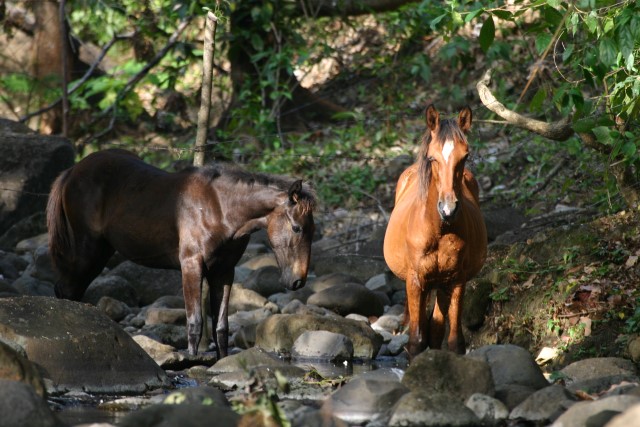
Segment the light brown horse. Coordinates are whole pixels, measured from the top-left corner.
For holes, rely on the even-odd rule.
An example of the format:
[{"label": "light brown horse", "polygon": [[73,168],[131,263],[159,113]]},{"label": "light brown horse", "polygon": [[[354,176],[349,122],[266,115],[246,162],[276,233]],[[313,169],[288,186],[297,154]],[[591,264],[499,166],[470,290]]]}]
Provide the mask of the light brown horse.
[{"label": "light brown horse", "polygon": [[203,315],[201,307],[203,278],[209,283],[211,313],[217,324],[214,340],[219,358],[227,355],[228,343],[227,308],[236,265],[246,248],[251,232],[265,228],[282,274],[282,282],[291,290],[304,286],[308,271],[312,238],[314,231],[313,210],[316,196],[299,180],[247,172],[231,165],[220,164],[200,169],[193,168],[177,173],[168,173],[145,163],[133,154],[123,150],[105,150],[88,156],[59,176],[53,184],[47,208],[50,254],[61,276],[55,287],[57,297],[80,300],[89,284],[102,270],[116,250],[129,260],[149,267],[181,270],[187,319],[188,353],[196,354],[202,333]]},{"label": "light brown horse", "polygon": [[[396,189],[395,206],[390,218],[384,241],[384,257],[390,269],[406,283],[409,342],[407,349],[411,358],[428,347],[438,349],[442,348],[445,331],[445,315],[449,323],[448,350],[465,353],[465,341],[461,326],[461,314],[465,283],[479,272],[486,258],[487,242],[486,228],[479,206],[479,190],[477,182],[470,171],[465,168],[465,162],[469,154],[469,147],[466,136],[472,121],[472,111],[466,106],[456,119],[441,120],[435,107],[431,104],[426,111],[426,128],[417,162],[405,170],[400,177]],[[427,312],[432,289],[436,291],[436,300],[432,314]]]}]

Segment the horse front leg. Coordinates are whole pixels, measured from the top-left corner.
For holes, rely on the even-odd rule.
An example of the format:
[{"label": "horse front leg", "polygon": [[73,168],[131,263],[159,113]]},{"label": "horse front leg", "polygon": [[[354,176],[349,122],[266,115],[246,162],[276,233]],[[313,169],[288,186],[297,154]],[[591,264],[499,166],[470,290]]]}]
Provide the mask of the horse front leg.
[{"label": "horse front leg", "polygon": [[449,350],[461,354],[465,354],[466,350],[466,345],[461,323],[462,315],[462,308],[464,292],[465,287],[464,282],[456,284],[452,287],[450,301],[450,306],[448,311],[449,333],[447,342]]},{"label": "horse front leg", "polygon": [[202,265],[197,259],[190,259],[181,261],[183,291],[187,320],[187,329],[188,349],[189,355],[196,355],[201,337],[202,333],[202,312],[201,308],[202,294]]},{"label": "horse front leg", "polygon": [[231,289],[234,277],[234,269],[223,273],[213,274],[207,271],[207,279],[209,283],[210,291],[210,303],[212,318],[216,322],[214,338],[216,346],[216,353],[218,360],[228,355],[228,337],[229,333],[228,316],[228,307]]},{"label": "horse front leg", "polygon": [[409,327],[409,342],[407,347],[410,360],[425,349],[428,337],[428,330],[426,322],[426,305],[429,296],[420,280],[415,272],[410,272],[407,276],[406,282],[407,306],[409,319],[408,323]]},{"label": "horse front leg", "polygon": [[438,288],[436,292],[436,299],[430,322],[430,334],[429,347],[433,349],[442,349],[445,332],[445,314],[448,312],[450,304],[450,294],[444,289]]}]

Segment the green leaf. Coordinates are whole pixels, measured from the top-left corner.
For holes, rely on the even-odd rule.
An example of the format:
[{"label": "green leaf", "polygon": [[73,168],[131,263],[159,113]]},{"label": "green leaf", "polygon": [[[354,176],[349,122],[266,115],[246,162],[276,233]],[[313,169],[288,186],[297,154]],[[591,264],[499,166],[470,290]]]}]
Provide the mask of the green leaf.
[{"label": "green leaf", "polygon": [[535,111],[539,111],[543,108],[542,107],[547,95],[545,90],[544,87],[540,87],[532,99],[529,105],[530,110]]},{"label": "green leaf", "polygon": [[573,123],[573,128],[575,132],[583,133],[584,132],[588,132],[595,128],[597,121],[595,118],[591,117],[585,117],[587,118],[580,119]]},{"label": "green leaf", "polygon": [[445,18],[449,16],[449,13],[445,13],[431,20],[430,27],[433,31],[436,31],[436,28],[437,24]]},{"label": "green leaf", "polygon": [[617,53],[618,51],[615,43],[612,39],[608,38],[601,38],[599,45],[599,58],[601,63],[606,66],[610,67],[615,66],[616,62]]},{"label": "green leaf", "polygon": [[566,62],[571,56],[574,50],[574,44],[570,43],[571,44],[566,44],[565,49],[562,55],[562,58],[563,62]]},{"label": "green leaf", "polygon": [[561,3],[561,1],[559,0],[547,0],[547,4],[552,7],[555,8],[559,7]]},{"label": "green leaf", "polygon": [[590,33],[594,33],[597,31],[598,27],[598,22],[597,15],[593,11],[586,17],[585,22]]},{"label": "green leaf", "polygon": [[486,53],[494,41],[495,35],[495,26],[493,18],[490,14],[485,21],[480,31],[479,37],[479,41],[481,49]]},{"label": "green leaf", "polygon": [[635,156],[636,152],[637,152],[637,148],[634,142],[632,141],[626,141],[622,147],[621,148],[621,152],[625,158],[629,159]]},{"label": "green leaf", "polygon": [[611,142],[611,132],[609,128],[609,127],[604,126],[600,126],[592,129],[592,131],[596,137],[596,139],[600,142],[604,144],[610,144]]},{"label": "green leaf", "polygon": [[504,10],[495,10],[491,12],[494,13],[492,14],[501,19],[510,21],[513,17],[513,15],[511,12]]},{"label": "green leaf", "polygon": [[464,21],[466,23],[470,22],[472,20],[476,17],[483,12],[484,12],[484,8],[480,8],[470,12],[465,16]]},{"label": "green leaf", "polygon": [[543,53],[551,41],[552,39],[552,35],[548,33],[544,32],[537,35],[535,42],[536,52],[540,55]]}]

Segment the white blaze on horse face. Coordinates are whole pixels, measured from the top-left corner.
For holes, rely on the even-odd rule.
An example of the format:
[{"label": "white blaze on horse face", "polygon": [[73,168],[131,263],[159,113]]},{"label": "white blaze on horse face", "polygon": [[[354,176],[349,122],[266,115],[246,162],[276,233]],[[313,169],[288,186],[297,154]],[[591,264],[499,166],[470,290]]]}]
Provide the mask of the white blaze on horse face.
[{"label": "white blaze on horse face", "polygon": [[454,141],[450,139],[444,143],[442,151],[442,155],[445,161],[445,163],[448,163],[449,158],[454,148]]}]

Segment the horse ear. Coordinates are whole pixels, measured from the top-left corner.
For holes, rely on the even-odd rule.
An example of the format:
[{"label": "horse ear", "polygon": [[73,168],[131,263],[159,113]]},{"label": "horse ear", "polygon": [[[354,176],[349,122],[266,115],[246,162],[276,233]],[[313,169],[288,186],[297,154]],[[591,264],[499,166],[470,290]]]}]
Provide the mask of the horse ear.
[{"label": "horse ear", "polygon": [[299,197],[302,191],[302,180],[296,180],[291,186],[288,193],[290,202],[296,204],[297,203],[299,199]]},{"label": "horse ear", "polygon": [[427,127],[432,131],[433,131],[439,127],[439,114],[433,104],[431,104],[427,107],[425,115]]},{"label": "horse ear", "polygon": [[459,114],[458,121],[458,125],[461,130],[466,133],[470,129],[472,122],[472,110],[467,106],[463,108]]}]

